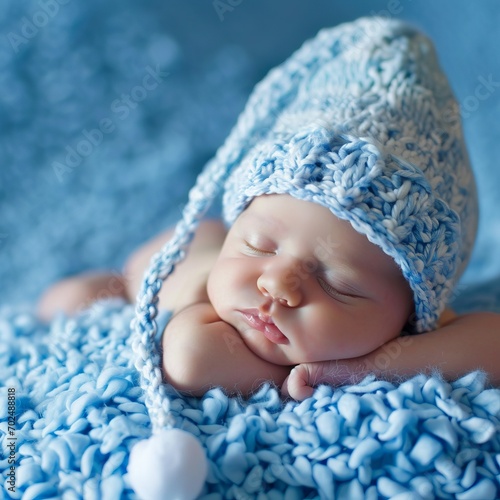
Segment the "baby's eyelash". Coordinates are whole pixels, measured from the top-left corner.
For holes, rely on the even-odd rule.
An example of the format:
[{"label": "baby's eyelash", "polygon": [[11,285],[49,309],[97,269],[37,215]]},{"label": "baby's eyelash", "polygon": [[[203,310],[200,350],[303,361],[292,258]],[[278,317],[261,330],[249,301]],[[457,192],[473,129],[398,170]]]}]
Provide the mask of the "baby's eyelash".
[{"label": "baby's eyelash", "polygon": [[334,287],[321,278],[318,278],[318,281],[321,287],[330,295],[336,297],[351,297],[349,296],[351,295],[340,292]]},{"label": "baby's eyelash", "polygon": [[275,252],[261,250],[257,248],[256,248],[252,245],[249,242],[245,241],[245,246],[253,253],[259,255],[265,256],[274,255]]}]

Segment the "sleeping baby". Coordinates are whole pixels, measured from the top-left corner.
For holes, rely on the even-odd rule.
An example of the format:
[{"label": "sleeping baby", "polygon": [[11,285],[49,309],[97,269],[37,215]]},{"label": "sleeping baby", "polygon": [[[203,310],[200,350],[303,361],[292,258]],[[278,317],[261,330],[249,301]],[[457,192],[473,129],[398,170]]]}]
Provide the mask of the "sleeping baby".
[{"label": "sleeping baby", "polygon": [[[477,226],[477,197],[461,130],[458,106],[438,63],[430,40],[409,26],[393,19],[368,18],[324,30],[273,71],[256,87],[234,130],[198,179],[180,225],[150,241],[131,256],[121,277],[111,273],[89,273],[64,280],[47,290],[39,302],[39,315],[49,321],[59,310],[69,314],[99,297],[103,290],[131,301],[154,288],[160,309],[173,312],[170,321],[161,327],[162,378],[178,390],[198,395],[217,385],[231,394],[251,395],[266,380],[278,385],[284,394],[299,400],[311,395],[316,385],[355,383],[368,374],[396,381],[417,373],[438,371],[450,380],[476,369],[485,370],[494,384],[499,384],[500,314],[477,313],[458,316],[446,307],[471,254]],[[210,200],[223,190],[223,220],[201,220]],[[183,237],[180,253],[186,257],[174,266],[164,258]],[[150,261],[165,268],[154,280],[143,274]]]}]

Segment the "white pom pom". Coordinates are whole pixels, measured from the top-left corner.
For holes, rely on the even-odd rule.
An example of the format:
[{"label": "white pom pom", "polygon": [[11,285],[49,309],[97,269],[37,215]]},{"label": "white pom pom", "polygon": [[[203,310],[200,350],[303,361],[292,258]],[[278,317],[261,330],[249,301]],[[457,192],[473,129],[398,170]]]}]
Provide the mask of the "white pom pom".
[{"label": "white pom pom", "polygon": [[167,498],[174,500],[187,500],[196,498],[200,493],[204,484],[208,469],[205,453],[198,440],[191,434],[178,429],[165,429],[147,439],[136,444],[130,453],[128,469],[128,479],[136,494],[143,500],[163,500]]}]

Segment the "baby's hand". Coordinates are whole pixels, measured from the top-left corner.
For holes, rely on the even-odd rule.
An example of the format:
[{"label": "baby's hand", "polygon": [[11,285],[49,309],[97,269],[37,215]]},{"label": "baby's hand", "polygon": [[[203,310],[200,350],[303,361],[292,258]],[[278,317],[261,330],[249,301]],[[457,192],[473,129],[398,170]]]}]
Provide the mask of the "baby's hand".
[{"label": "baby's hand", "polygon": [[315,387],[321,384],[336,385],[354,384],[362,380],[367,373],[366,365],[360,357],[355,359],[349,359],[300,364],[294,367],[282,385],[282,394],[300,401],[305,399],[313,395]]}]

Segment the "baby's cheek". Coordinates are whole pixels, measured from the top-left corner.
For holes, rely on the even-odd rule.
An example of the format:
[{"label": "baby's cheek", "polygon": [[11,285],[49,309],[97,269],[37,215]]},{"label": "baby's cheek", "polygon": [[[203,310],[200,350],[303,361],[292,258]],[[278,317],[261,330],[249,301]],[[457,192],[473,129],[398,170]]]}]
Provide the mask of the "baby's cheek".
[{"label": "baby's cheek", "polygon": [[256,306],[259,299],[257,286],[255,277],[251,267],[242,259],[238,258],[225,258],[218,260],[209,275],[207,285],[207,291],[210,302],[221,319],[227,321],[233,314],[235,309],[246,307]]},{"label": "baby's cheek", "polygon": [[216,264],[212,269],[209,274],[207,282],[207,293],[211,304],[215,307],[218,300],[219,282],[219,278],[218,265]]},{"label": "baby's cheek", "polygon": [[224,310],[230,306],[231,299],[234,297],[234,278],[230,263],[226,260],[218,260],[209,274],[207,284],[207,294],[212,305],[221,318]]}]

